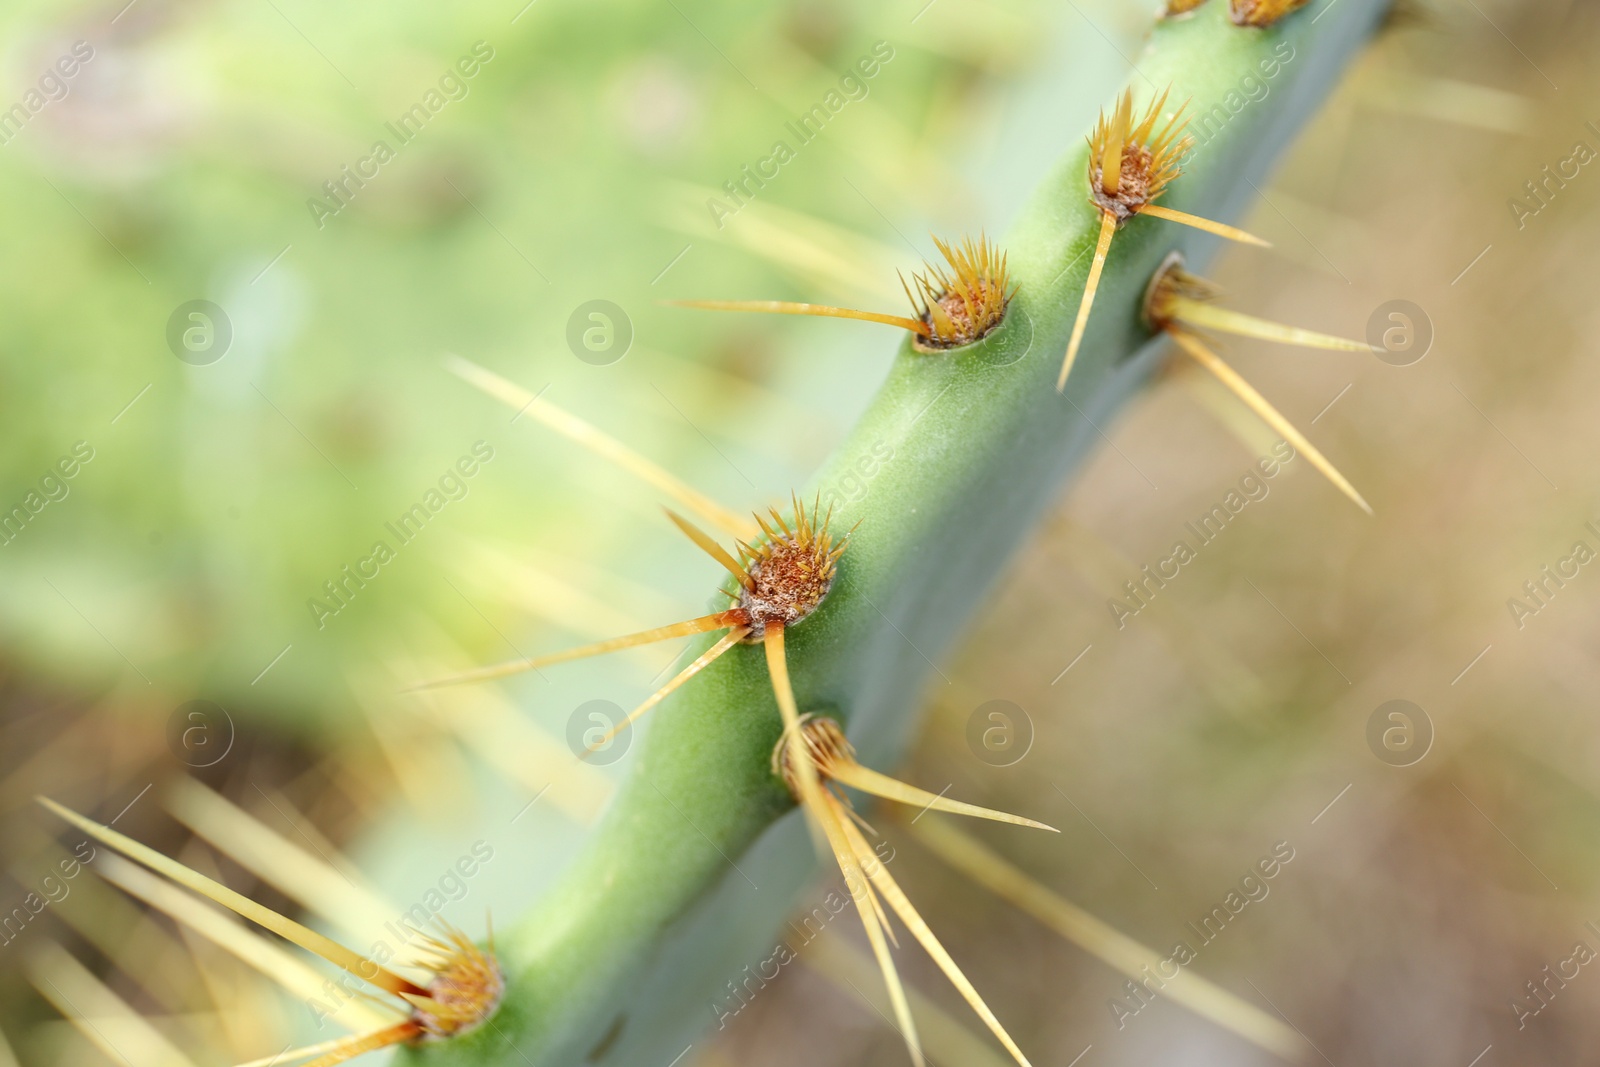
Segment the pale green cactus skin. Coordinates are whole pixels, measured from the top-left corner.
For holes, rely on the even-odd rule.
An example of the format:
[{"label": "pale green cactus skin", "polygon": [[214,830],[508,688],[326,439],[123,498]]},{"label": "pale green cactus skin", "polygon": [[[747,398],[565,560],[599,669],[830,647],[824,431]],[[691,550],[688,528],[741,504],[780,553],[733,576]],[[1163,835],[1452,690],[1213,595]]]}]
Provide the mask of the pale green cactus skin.
[{"label": "pale green cactus skin", "polygon": [[[835,528],[857,526],[824,605],[788,634],[789,659],[800,710],[826,710],[844,721],[864,763],[892,770],[913,731],[925,685],[1023,539],[1116,412],[1166,355],[1139,320],[1145,286],[1167,253],[1177,249],[1195,266],[1217,251],[1218,240],[1173,222],[1135,217],[1114,240],[1081,353],[1064,396],[1053,388],[1089,265],[1100,218],[1087,199],[1085,142],[1079,130],[1047,130],[1067,148],[1002,242],[1018,289],[1003,328],[965,349],[926,355],[905,342],[875,402],[805,494],[828,488],[862,459],[891,453],[863,496],[835,512]],[[773,950],[783,921],[814,882],[817,857],[786,792],[768,769],[781,726],[761,647],[740,645],[655,711],[620,791],[578,858],[552,891],[496,942],[510,978],[506,998],[491,1027],[402,1054],[437,1064],[665,1064],[718,1021],[712,1004]],[[1225,0],[1210,0],[1191,16],[1155,25],[1131,81],[1140,107],[1166,85],[1200,117],[1271,60],[1280,64],[1265,98],[1249,102],[1195,149],[1162,203],[1218,220],[1230,220],[1255,199],[1274,159],[1322,100],[1385,10],[1383,0],[1340,0],[1303,9],[1264,31],[1230,23]]]}]

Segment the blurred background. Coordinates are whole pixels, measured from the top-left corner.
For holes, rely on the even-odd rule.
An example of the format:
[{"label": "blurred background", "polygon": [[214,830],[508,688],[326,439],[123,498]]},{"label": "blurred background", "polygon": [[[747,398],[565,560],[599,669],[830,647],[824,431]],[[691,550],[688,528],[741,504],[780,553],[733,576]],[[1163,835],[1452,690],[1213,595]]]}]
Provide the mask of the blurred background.
[{"label": "blurred background", "polygon": [[[715,569],[664,522],[652,491],[445,370],[447,353],[476,361],[617,436],[736,510],[774,503],[803,483],[872,395],[897,341],[873,325],[703,315],[658,304],[673,297],[781,298],[898,308],[896,274],[934,253],[929,235],[1002,234],[1023,197],[1125,76],[1153,12],[1113,0],[728,3],[183,3],[20,3],[0,14],[0,194],[7,208],[0,346],[0,1064],[236,1064],[318,1036],[303,1003],[194,922],[176,922],[114,865],[66,874],[75,842],[31,802],[44,791],[270,903],[326,926],[347,933],[424,895],[477,842],[494,854],[443,914],[478,937],[486,908],[508,926],[570,857],[625,764],[596,767],[539,803],[588,701],[636,704],[678,651],[666,647],[426,699],[395,691],[423,674],[594,639],[698,613]],[[1312,1044],[1310,1063],[1586,1063],[1600,990],[1585,964],[1599,949],[1595,708],[1600,486],[1581,457],[1595,454],[1595,301],[1600,7],[1571,1],[1469,0],[1401,8],[1292,149],[1243,224],[1275,248],[1224,254],[1213,273],[1238,309],[1347,337],[1410,329],[1404,360],[1231,344],[1227,356],[1339,465],[1376,509],[1369,519],[1297,459],[1138,614],[1118,620],[1107,604],[1245,476],[1273,441],[1235,401],[1179,363],[1131,406],[934,681],[906,780],[1057,824],[1061,841],[968,827],[1029,880],[1164,956],[1267,855],[1293,856],[1187,967]],[[1235,1006],[1215,1017],[1126,990],[1124,976],[1036,915],[942,863],[916,829],[885,819],[901,881],[1036,1064],[1276,1063]],[[688,1054],[701,1064],[896,1063],[905,1056],[855,932],[839,926]],[[924,957],[903,951],[936,1062],[999,1063],[1002,1055]],[[779,141],[797,149],[756,195],[726,214],[706,204]],[[1029,741],[997,760],[967,740],[999,708]],[[820,136],[800,146],[785,124],[834,91],[847,99]],[[421,502],[426,525],[393,528]]]}]

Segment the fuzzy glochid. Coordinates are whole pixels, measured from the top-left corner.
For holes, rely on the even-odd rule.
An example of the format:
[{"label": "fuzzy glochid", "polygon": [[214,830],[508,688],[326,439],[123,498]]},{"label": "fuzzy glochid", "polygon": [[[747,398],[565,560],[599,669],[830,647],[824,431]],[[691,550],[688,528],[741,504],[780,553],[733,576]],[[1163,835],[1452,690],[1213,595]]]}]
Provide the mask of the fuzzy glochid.
[{"label": "fuzzy glochid", "polygon": [[1178,162],[1193,144],[1193,139],[1183,133],[1186,123],[1181,106],[1156,130],[1169,94],[1165,90],[1148,108],[1137,124],[1133,122],[1132,92],[1124,93],[1112,117],[1102,114],[1090,139],[1091,150],[1089,167],[1090,197],[1097,207],[1121,225],[1159,197],[1180,171]]},{"label": "fuzzy glochid", "polygon": [[[369,958],[332,939],[115,830],[87,818],[47,798],[39,796],[38,803],[104,845],[197,895],[213,902],[300,947],[400,1002],[370,997],[380,1011],[400,1014],[375,1028],[293,1051],[283,1050],[271,1062],[305,1061],[302,1067],[333,1067],[372,1051],[394,1046],[440,1041],[466,1034],[488,1021],[500,1007],[505,988],[503,972],[492,946],[481,948],[460,931],[439,921],[436,936],[425,933],[419,958],[408,962],[427,976],[423,984],[386,965],[387,957]],[[268,971],[293,992],[300,987],[282,970]]]},{"label": "fuzzy glochid", "polygon": [[1286,15],[1306,5],[1310,0],[1230,0],[1230,19],[1239,26],[1259,28],[1271,25]]},{"label": "fuzzy glochid", "polygon": [[406,997],[413,1006],[412,1019],[417,1025],[423,1040],[438,1040],[465,1034],[484,1024],[496,1011],[504,994],[505,984],[501,965],[493,953],[480,948],[458,930],[446,927],[441,938],[429,937],[427,948],[432,957],[425,962],[432,976],[427,986],[427,997]]},{"label": "fuzzy glochid", "polygon": [[1005,254],[981,236],[976,242],[969,237],[956,247],[936,237],[932,239],[949,266],[949,270],[932,263],[913,275],[914,286],[906,286],[907,294],[927,332],[914,335],[914,346],[921,351],[940,351],[977,342],[1001,324],[1015,289],[1010,285]]},{"label": "fuzzy glochid", "polygon": [[1176,326],[1183,301],[1198,302],[1214,300],[1220,293],[1216,285],[1186,270],[1184,257],[1176,251],[1169,253],[1149,280],[1141,307],[1141,318],[1146,327],[1153,332],[1161,332]]},{"label": "fuzzy glochid", "polygon": [[[1229,0],[1229,17],[1234,24],[1242,27],[1261,28],[1271,25],[1286,15],[1306,5],[1310,0]],[[1207,0],[1167,0],[1162,13],[1164,18],[1179,18],[1191,14]]]},{"label": "fuzzy glochid", "polygon": [[764,639],[768,625],[792,626],[810,615],[826,597],[837,574],[837,562],[848,546],[848,537],[835,541],[829,531],[831,515],[824,515],[818,526],[814,507],[809,515],[803,503],[796,498],[793,529],[776,509],[769,512],[772,522],[756,516],[765,537],[754,544],[739,542],[743,572],[737,591],[728,593],[738,601],[737,611],[743,612],[749,632],[745,639],[750,644]]},{"label": "fuzzy glochid", "polygon": [[[854,750],[837,721],[829,717],[808,714],[800,717],[800,737],[806,753],[814,765],[821,781],[832,780],[832,772],[842,760],[854,760]],[[773,749],[771,760],[772,773],[783,781],[798,803],[802,798],[791,746],[781,740]]]},{"label": "fuzzy glochid", "polygon": [[1088,198],[1100,215],[1100,227],[1078,311],[1058,377],[1056,389],[1063,392],[1078,353],[1115,234],[1136,215],[1143,214],[1200,229],[1238,242],[1265,246],[1267,242],[1233,226],[1154,203],[1181,174],[1181,162],[1194,141],[1184,133],[1188,122],[1183,115],[1187,103],[1169,114],[1165,111],[1170,87],[1153,100],[1136,123],[1132,89],[1123,91],[1109,117],[1103,111],[1089,140]]},{"label": "fuzzy glochid", "polygon": [[925,262],[922,270],[914,271],[909,285],[902,276],[902,284],[915,317],[827,305],[775,300],[678,300],[665,303],[707,310],[738,311],[848,319],[874,322],[903,328],[913,335],[916,350],[926,354],[961,347],[979,340],[1001,324],[1015,287],[1010,284],[1005,254],[981,236],[975,241],[969,237],[957,245],[932,237],[946,265]]}]

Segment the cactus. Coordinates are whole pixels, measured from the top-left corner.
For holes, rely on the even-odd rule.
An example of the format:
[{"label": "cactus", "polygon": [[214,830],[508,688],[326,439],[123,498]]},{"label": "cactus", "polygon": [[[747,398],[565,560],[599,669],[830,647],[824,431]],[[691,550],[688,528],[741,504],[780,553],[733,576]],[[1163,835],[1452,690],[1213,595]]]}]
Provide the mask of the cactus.
[{"label": "cactus", "polygon": [[[864,457],[893,452],[863,498],[838,505],[833,520],[855,528],[827,599],[788,635],[788,663],[798,707],[840,720],[867,764],[892,764],[912,732],[920,687],[1059,485],[1097,440],[1098,428],[1165,357],[1141,319],[1146,287],[1168,254],[1178,250],[1193,264],[1213,251],[1215,237],[1152,219],[1129,222],[1104,267],[1095,310],[1064,394],[1052,388],[1083,290],[1101,219],[1086,193],[1087,150],[1080,143],[1045,180],[1002,243],[1016,291],[1000,327],[958,350],[930,351],[906,340],[875,402],[815,480],[820,495]],[[419,1062],[451,1064],[626,1064],[668,1059],[713,1020],[706,1003],[761,952],[808,882],[813,863],[802,823],[768,761],[783,728],[761,650],[735,646],[664,703],[633,759],[628,779],[582,852],[554,890],[498,941],[509,984],[494,1027],[405,1053]],[[1165,200],[1185,212],[1230,218],[1248,203],[1295,126],[1318,103],[1384,8],[1379,0],[1346,0],[1260,28],[1240,28],[1220,2],[1159,23],[1138,62],[1135,91],[1147,97],[1167,85],[1203,119],[1249,74],[1280,64],[1270,95],[1230,116],[1189,153]]]},{"label": "cactus", "polygon": [[[894,763],[911,736],[920,688],[1052,495],[1094,444],[1104,420],[1148,378],[1165,354],[1162,335],[1228,382],[1269,422],[1276,413],[1193,336],[1192,327],[1228,328],[1336,349],[1350,344],[1210,306],[1205,284],[1172,265],[1203,261],[1219,236],[1255,240],[1211,217],[1237,214],[1298,121],[1317,103],[1383,8],[1381,0],[1348,0],[1294,16],[1298,3],[1201,3],[1171,4],[1136,68],[1138,83],[1125,92],[1089,147],[1074,147],[1031,199],[998,252],[985,241],[939,246],[951,266],[916,278],[915,318],[788,303],[682,302],[700,307],[833,315],[901,326],[910,333],[877,399],[816,479],[810,515],[796,496],[791,528],[780,512],[735,556],[684,518],[671,518],[729,573],[712,614],[550,657],[481,669],[443,681],[474,681],[670,636],[694,635],[699,656],[617,728],[653,710],[655,720],[609,809],[561,880],[485,952],[451,930],[434,940],[430,977],[421,985],[57,805],[52,809],[101,841],[367,979],[404,1001],[401,1020],[369,1034],[304,1050],[319,1067],[403,1041],[402,1060],[446,1064],[625,1064],[664,1061],[713,1020],[705,1005],[765,947],[810,881],[814,862],[795,799],[826,835],[863,914],[915,1063],[922,1061],[902,989],[866,909],[882,910],[863,880],[867,876],[1020,1064],[1026,1059],[880,866],[826,783],[1035,828],[1042,824],[935,797],[866,768]],[[1116,198],[1124,145],[1157,161],[1160,185],[1131,208]],[[864,496],[836,502],[827,489],[870,458],[878,473]],[[1275,68],[1270,94],[1234,109],[1224,103],[1243,77]],[[1207,122],[1203,143],[1190,143],[1165,104],[1169,94]],[[679,493],[679,500],[750,538],[753,527],[706,500]],[[663,486],[670,477],[609,439],[605,452]],[[1312,460],[1364,508],[1365,503],[1318,452]],[[591,427],[535,414],[572,436],[594,436]],[[483,371],[458,367],[465,376],[506,395]],[[1146,116],[1134,126],[1134,96],[1147,100]]]}]

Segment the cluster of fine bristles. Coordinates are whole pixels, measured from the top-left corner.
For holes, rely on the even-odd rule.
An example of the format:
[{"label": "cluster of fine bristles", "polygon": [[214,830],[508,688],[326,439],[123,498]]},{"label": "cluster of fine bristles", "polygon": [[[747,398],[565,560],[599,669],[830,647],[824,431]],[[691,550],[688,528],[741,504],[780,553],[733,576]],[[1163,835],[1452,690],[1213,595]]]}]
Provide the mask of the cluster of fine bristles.
[{"label": "cluster of fine bristles", "polygon": [[[845,761],[854,761],[854,748],[835,719],[807,714],[801,718],[801,738],[805,752],[815,766],[821,780],[825,782],[831,779]],[[783,781],[796,801],[800,801],[800,790],[793,761],[794,751],[789,745],[779,743],[773,750],[771,764],[772,772]]]},{"label": "cluster of fine bristles", "polygon": [[820,526],[815,525],[815,514],[808,515],[803,503],[796,496],[793,500],[795,517],[793,530],[777,509],[769,509],[770,523],[757,514],[756,519],[765,536],[754,544],[739,541],[741,575],[734,575],[739,581],[738,591],[728,591],[748,618],[748,643],[762,639],[770,622],[792,625],[809,615],[827,594],[836,575],[838,561],[848,546],[845,540],[835,543],[829,532],[831,513],[824,515]]},{"label": "cluster of fine bristles", "polygon": [[[792,496],[793,524],[776,509],[769,509],[770,521],[756,514],[753,530],[748,523],[732,521],[724,510],[709,504],[680,484],[672,495],[695,504],[700,512],[736,534],[737,557],[701,528],[669,509],[666,516],[692,541],[733,576],[737,587],[722,590],[735,606],[711,614],[539,657],[527,657],[417,683],[409,689],[488,681],[563,662],[701,633],[723,631],[721,638],[600,737],[589,748],[590,754],[606,746],[613,738],[737,644],[761,642],[781,662],[784,629],[805,620],[823,601],[836,578],[838,561],[848,547],[848,537],[835,540],[830,531],[831,511],[816,522],[816,503],[809,511],[797,496]],[[619,447],[606,453],[625,468],[641,474],[640,458]],[[571,422],[555,422],[571,431]],[[581,433],[576,437],[593,446]],[[649,476],[665,475],[657,469]]]},{"label": "cluster of fine bristles", "polygon": [[[428,974],[425,982],[415,982],[387,966],[387,955],[364,956],[145,845],[41,796],[40,804],[105,845],[166,878],[317,955],[357,979],[399,1000],[375,1002],[397,1013],[393,1020],[363,1032],[291,1051],[244,1066],[306,1061],[302,1067],[334,1067],[364,1053],[396,1045],[446,1039],[466,1033],[487,1022],[499,1008],[504,991],[504,976],[492,949],[480,948],[459,931],[436,919],[438,937],[423,932],[419,955],[411,964]],[[268,947],[237,948],[246,934],[233,933],[235,952],[245,958],[261,959],[270,955]],[[270,973],[292,992],[297,989],[287,965]],[[101,864],[111,878],[115,863],[109,859]],[[189,896],[185,909],[203,906]],[[125,875],[117,882],[129,888]]]},{"label": "cluster of fine bristles", "polygon": [[956,247],[934,236],[933,241],[949,268],[925,261],[923,270],[912,273],[912,286],[901,280],[916,317],[817,304],[779,301],[675,300],[666,303],[692,308],[853,319],[897,326],[913,334],[918,351],[930,352],[957,348],[978,341],[1001,323],[1014,290],[1008,284],[1006,256],[981,236],[975,241],[967,237]]},{"label": "cluster of fine bristles", "polygon": [[1244,243],[1267,245],[1265,241],[1234,227],[1154,203],[1181,173],[1181,160],[1193,141],[1183,134],[1186,124],[1181,106],[1157,129],[1171,89],[1163,91],[1135,124],[1132,90],[1124,91],[1109,117],[1102,111],[1089,143],[1088,184],[1090,201],[1101,214],[1101,226],[1079,307],[1057,381],[1057,391],[1064,391],[1086,329],[1089,316],[1115,233],[1134,216],[1142,214],[1178,223]]},{"label": "cluster of fine bristles", "polygon": [[934,236],[933,241],[950,267],[949,271],[935,264],[925,264],[925,270],[912,274],[915,291],[901,279],[909,300],[928,331],[917,339],[918,347],[930,349],[956,348],[979,340],[1002,321],[1011,296],[1005,254],[981,236],[977,241],[967,238],[957,248]]},{"label": "cluster of fine bristles", "polygon": [[1159,132],[1155,131],[1169,95],[1164,90],[1134,125],[1132,91],[1124,93],[1110,118],[1102,111],[1089,142],[1091,149],[1089,171],[1092,201],[1105,213],[1114,216],[1120,225],[1161,196],[1170,182],[1180,174],[1179,161],[1192,145],[1193,139],[1183,134],[1186,124],[1182,107],[1167,117]]},{"label": "cluster of fine bristles", "polygon": [[[1310,0],[1229,0],[1229,16],[1236,25],[1259,28],[1271,25],[1286,15],[1306,5]],[[1163,13],[1165,18],[1175,18],[1190,14],[1207,0],[1167,0]]]},{"label": "cluster of fine bristles", "polygon": [[497,959],[490,953],[478,947],[460,931],[445,927],[440,938],[426,935],[424,947],[429,956],[422,963],[433,975],[428,985],[428,998],[406,998],[414,1004],[413,1019],[421,1027],[423,1036],[432,1039],[448,1038],[469,1032],[482,1024],[492,1015],[504,992],[504,976]]},{"label": "cluster of fine bristles", "polygon": [[1264,27],[1274,23],[1286,15],[1306,5],[1310,0],[1230,0],[1230,17],[1234,23],[1241,26]]},{"label": "cluster of fine bristles", "polygon": [[1221,287],[1184,269],[1184,258],[1176,252],[1168,255],[1147,285],[1140,316],[1151,331],[1163,331],[1176,323],[1182,310],[1196,304],[1213,302],[1221,295]]}]

